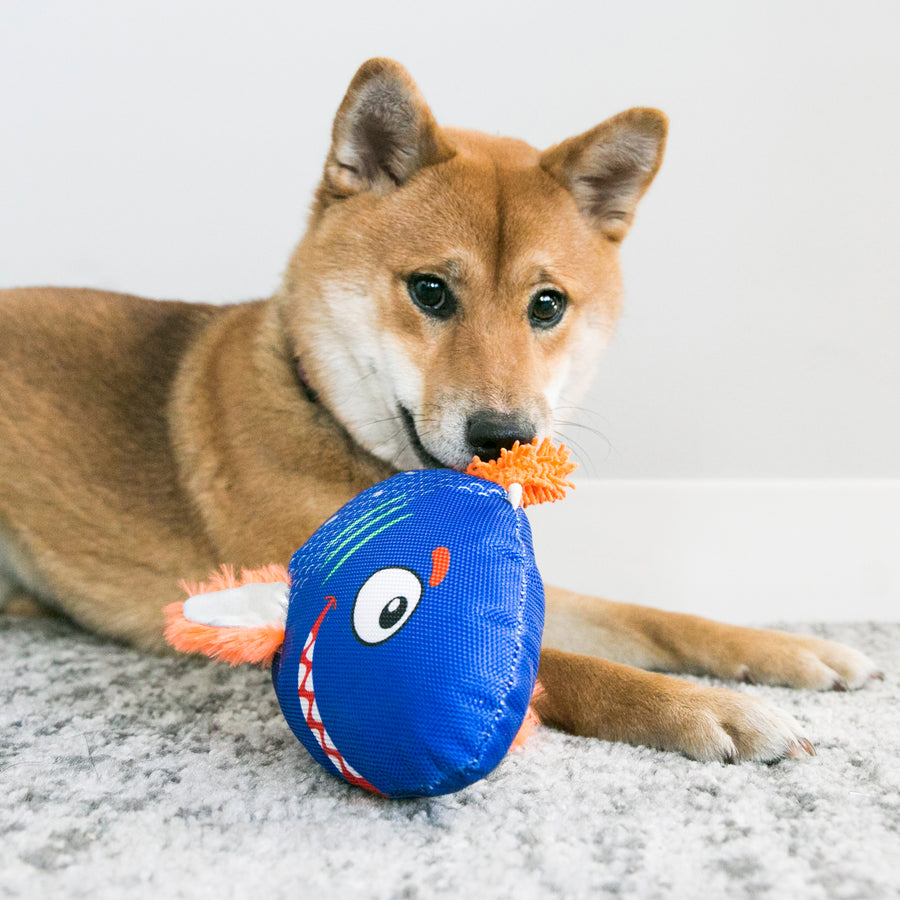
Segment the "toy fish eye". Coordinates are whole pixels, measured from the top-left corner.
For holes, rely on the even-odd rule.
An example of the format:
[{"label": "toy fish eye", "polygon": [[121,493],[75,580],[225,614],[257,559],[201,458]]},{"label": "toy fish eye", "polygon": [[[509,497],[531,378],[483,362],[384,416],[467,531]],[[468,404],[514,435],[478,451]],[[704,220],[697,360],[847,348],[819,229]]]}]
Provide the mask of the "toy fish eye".
[{"label": "toy fish eye", "polygon": [[423,591],[422,583],[417,574],[409,569],[398,567],[389,567],[378,570],[367,578],[357,593],[352,614],[352,624],[354,635],[361,643],[371,646],[383,643],[396,634],[408,621],[417,607]]}]

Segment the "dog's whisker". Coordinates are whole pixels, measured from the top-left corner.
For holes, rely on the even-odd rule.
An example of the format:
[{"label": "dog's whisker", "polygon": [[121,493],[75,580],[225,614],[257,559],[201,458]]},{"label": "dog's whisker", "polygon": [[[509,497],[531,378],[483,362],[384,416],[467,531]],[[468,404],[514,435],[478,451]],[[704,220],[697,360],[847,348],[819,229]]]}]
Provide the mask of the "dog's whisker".
[{"label": "dog's whisker", "polygon": [[587,406],[582,406],[576,403],[568,403],[562,402],[553,407],[552,411],[554,415],[564,415],[568,419],[586,420],[601,423],[608,426],[610,422],[609,418],[597,410]]},{"label": "dog's whisker", "polygon": [[[555,406],[553,410],[557,431],[564,439],[573,440],[568,429],[576,429],[586,432],[599,438],[606,444],[607,450],[606,458],[608,459],[615,449],[612,442],[605,432],[593,424],[578,420],[580,416],[592,417],[597,424],[608,424],[608,420],[595,411],[579,406],[574,405],[570,406]],[[564,418],[558,415],[562,410],[574,410],[577,415],[570,419]]]},{"label": "dog's whisker", "polygon": [[607,425],[609,424],[609,419],[598,412],[589,408],[577,405],[557,405],[551,410],[555,417],[564,412],[567,412],[566,419],[569,420],[568,412],[572,412],[571,419],[580,418],[592,418]]},{"label": "dog's whisker", "polygon": [[592,426],[576,422],[567,421],[557,425],[557,430],[562,431],[569,428],[578,428],[589,432],[602,439],[609,445],[609,440],[603,432]]},{"label": "dog's whisker", "polygon": [[[599,432],[595,432],[596,436],[602,440],[606,449],[601,458],[603,461],[607,461],[612,457],[615,452],[615,447],[611,440],[605,435]],[[556,430],[562,440],[568,443],[576,444],[583,447],[573,436],[569,431],[568,433],[564,427]]]},{"label": "dog's whisker", "polygon": [[[404,433],[404,429],[402,427],[392,432],[391,434],[373,447],[371,452],[375,453],[383,447],[393,444],[399,436],[400,436]],[[403,449],[399,452],[402,453]]]},{"label": "dog's whisker", "polygon": [[584,447],[578,441],[568,437],[558,430],[554,429],[552,433],[560,442],[565,443],[571,448],[576,460],[586,471],[587,477],[592,478],[598,477],[596,469],[590,456]]},{"label": "dog's whisker", "polygon": [[402,421],[400,415],[393,415],[395,416],[390,416],[379,419],[371,420],[357,427],[361,430],[374,427],[376,426],[399,421]]}]

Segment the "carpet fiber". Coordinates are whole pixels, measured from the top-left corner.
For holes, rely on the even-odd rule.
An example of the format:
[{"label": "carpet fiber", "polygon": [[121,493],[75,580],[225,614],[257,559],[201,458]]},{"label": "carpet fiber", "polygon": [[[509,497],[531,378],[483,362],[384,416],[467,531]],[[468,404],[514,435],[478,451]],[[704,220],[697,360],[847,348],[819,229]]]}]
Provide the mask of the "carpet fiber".
[{"label": "carpet fiber", "polygon": [[281,718],[267,672],[227,667],[191,658],[154,659],[93,638],[61,622],[0,618],[0,896],[45,898],[238,897],[425,897],[441,894],[462,897],[708,897],[875,898],[900,896],[900,623],[796,627],[800,630],[848,642],[871,655],[887,678],[859,692],[816,694],[745,685],[741,689],[770,699],[799,718],[817,747],[818,757],[771,766],[700,764],[674,754],[580,739],[542,728],[487,779],[454,796],[403,802],[376,799],[327,775],[310,760]]}]

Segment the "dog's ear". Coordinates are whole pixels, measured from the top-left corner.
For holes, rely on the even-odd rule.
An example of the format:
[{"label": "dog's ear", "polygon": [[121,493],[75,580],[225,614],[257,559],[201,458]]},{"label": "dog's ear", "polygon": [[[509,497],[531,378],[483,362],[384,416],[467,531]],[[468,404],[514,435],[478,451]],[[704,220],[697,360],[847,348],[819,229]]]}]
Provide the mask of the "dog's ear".
[{"label": "dog's ear", "polygon": [[326,163],[323,187],[332,198],[342,198],[366,191],[384,194],[405,183],[421,168],[452,158],[453,150],[441,133],[428,107],[410,76],[402,66],[392,60],[375,58],[366,62],[357,71],[339,108],[334,122],[331,148]]},{"label": "dog's ear", "polygon": [[667,118],[661,111],[649,108],[633,108],[617,115],[586,132],[548,149],[541,155],[541,167],[572,193],[581,212],[610,240],[619,241],[628,233],[638,202],[654,178],[662,161],[667,131]]}]

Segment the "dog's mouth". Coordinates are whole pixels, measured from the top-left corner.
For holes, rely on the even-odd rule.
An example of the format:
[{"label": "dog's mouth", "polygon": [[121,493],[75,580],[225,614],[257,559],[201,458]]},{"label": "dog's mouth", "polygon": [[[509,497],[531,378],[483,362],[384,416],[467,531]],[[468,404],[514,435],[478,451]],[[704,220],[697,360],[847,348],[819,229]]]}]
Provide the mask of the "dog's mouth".
[{"label": "dog's mouth", "polygon": [[399,407],[400,414],[406,431],[407,436],[417,456],[423,464],[425,468],[449,468],[448,466],[428,451],[423,444],[417,432],[412,414],[401,404]]}]

